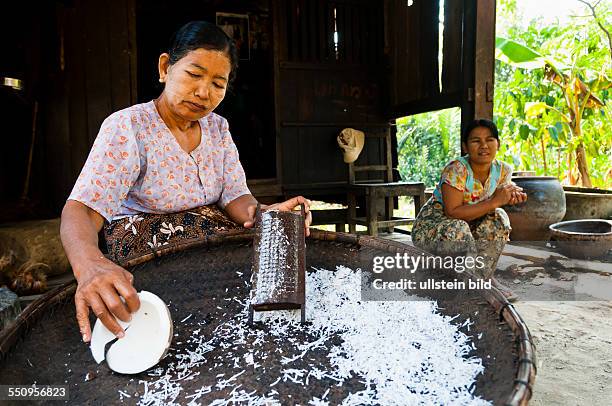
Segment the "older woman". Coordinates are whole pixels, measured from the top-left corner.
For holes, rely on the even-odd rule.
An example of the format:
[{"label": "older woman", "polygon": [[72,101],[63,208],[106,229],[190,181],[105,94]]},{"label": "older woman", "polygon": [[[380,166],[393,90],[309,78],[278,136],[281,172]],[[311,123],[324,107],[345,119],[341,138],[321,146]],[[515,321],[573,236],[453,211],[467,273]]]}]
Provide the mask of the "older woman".
[{"label": "older woman", "polygon": [[[104,121],[87,160],[62,213],[61,226],[62,242],[78,283],[75,299],[79,327],[84,341],[90,341],[89,308],[119,338],[125,333],[114,317],[127,321],[139,305],[138,296],[132,284],[133,276],[117,264],[130,257],[181,240],[239,227],[252,227],[257,201],[249,192],[236,147],[231,137],[226,119],[212,112],[223,100],[236,70],[238,58],[235,44],[220,28],[205,22],[190,22],[176,33],[170,50],[159,57],[159,81],[165,85],[158,99],[130,107],[112,114]],[[278,204],[263,207],[268,209],[291,210],[301,203],[307,208],[306,234],[311,220],[307,200],[300,196]],[[98,247],[98,232],[103,228],[111,259],[104,256]]]},{"label": "older woman", "polygon": [[[509,164],[496,160],[496,154],[500,145],[498,131],[494,123],[488,120],[481,119],[474,121],[468,125],[461,139],[463,148],[467,155],[453,160],[443,169],[440,180],[431,199],[427,202],[417,216],[412,233],[414,243],[422,248],[439,253],[464,252],[470,254],[481,255],[484,259],[484,267],[475,269],[477,277],[491,278],[511,229],[509,219],[502,206],[518,204],[525,201],[527,197],[520,187],[511,182],[512,169]],[[509,300],[516,298],[509,289],[494,281]]]}]

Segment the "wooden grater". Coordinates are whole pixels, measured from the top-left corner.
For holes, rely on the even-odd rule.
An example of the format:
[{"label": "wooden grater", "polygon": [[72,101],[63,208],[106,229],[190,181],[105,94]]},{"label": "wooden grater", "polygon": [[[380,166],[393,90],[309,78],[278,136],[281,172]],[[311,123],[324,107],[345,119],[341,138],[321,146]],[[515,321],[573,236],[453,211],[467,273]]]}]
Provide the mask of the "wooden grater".
[{"label": "wooden grater", "polygon": [[262,311],[296,309],[301,309],[301,322],[305,323],[305,208],[302,203],[300,212],[271,210],[263,212],[258,204],[256,213],[255,226],[256,233],[253,242],[253,268],[249,315],[249,323],[253,322],[253,311]]}]

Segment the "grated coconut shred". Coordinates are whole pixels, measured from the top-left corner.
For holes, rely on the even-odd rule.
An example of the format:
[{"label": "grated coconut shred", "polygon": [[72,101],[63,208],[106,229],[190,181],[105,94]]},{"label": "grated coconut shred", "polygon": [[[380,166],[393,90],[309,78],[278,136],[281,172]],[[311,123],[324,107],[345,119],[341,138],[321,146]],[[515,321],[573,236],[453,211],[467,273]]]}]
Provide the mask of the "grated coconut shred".
[{"label": "grated coconut shred", "polygon": [[261,238],[256,249],[259,255],[259,261],[258,266],[259,272],[253,273],[252,278],[256,277],[256,283],[257,289],[251,290],[252,299],[252,303],[257,304],[265,303],[273,297],[278,296],[283,296],[288,292],[295,292],[298,282],[295,273],[278,272],[281,269],[289,268],[290,259],[297,264],[297,250],[292,250],[290,242],[280,217],[273,215],[279,211],[270,210],[261,214]]},{"label": "grated coconut shred", "polygon": [[[212,404],[216,406],[241,404],[266,405],[294,404],[289,395],[281,396],[274,388],[279,382],[295,386],[294,393],[307,391],[309,383],[324,379],[331,382],[330,387],[340,386],[349,379],[358,377],[364,388],[348,394],[342,401],[341,405],[428,405],[432,404],[489,405],[487,401],[473,395],[468,388],[472,387],[477,376],[484,371],[481,359],[467,356],[474,347],[468,337],[451,322],[453,318],[441,315],[434,301],[361,301],[361,271],[338,266],[335,272],[322,269],[307,273],[306,294],[307,325],[299,324],[299,311],[257,312],[256,317],[265,324],[265,329],[250,327],[247,322],[249,302],[232,297],[242,305],[242,311],[229,320],[218,325],[211,336],[203,336],[197,328],[188,340],[192,345],[191,349],[181,348],[175,350],[176,361],[163,368],[154,369],[148,373],[155,380],[138,382],[144,386],[138,401],[139,405],[186,405]],[[245,387],[237,379],[247,371],[255,376],[268,373],[257,361],[270,358],[282,366],[282,372],[264,392]],[[180,382],[196,379],[203,369],[216,378],[215,386],[203,386],[191,393],[185,393]],[[270,340],[283,340],[289,342],[294,350],[292,354],[284,354],[280,346],[268,351],[262,345]],[[328,365],[309,362],[309,352],[322,349],[328,352]],[[321,406],[330,404],[328,388],[323,394],[313,396],[308,405]],[[239,357],[232,353],[233,346],[245,346],[249,342],[248,354]],[[290,333],[303,330],[311,340],[297,340]],[[223,348],[225,359],[211,357],[210,351]],[[216,397],[213,393],[230,388],[229,395]],[[303,368],[307,359],[309,368]],[[398,295],[407,295],[399,290]]]}]

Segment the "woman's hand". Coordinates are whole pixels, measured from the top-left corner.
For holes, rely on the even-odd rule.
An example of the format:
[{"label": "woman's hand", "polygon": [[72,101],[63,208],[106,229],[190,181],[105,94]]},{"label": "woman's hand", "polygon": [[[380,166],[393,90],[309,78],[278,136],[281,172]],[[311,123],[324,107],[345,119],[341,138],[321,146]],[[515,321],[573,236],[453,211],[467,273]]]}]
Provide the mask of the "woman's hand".
[{"label": "woman's hand", "polygon": [[[104,257],[98,247],[98,233],[103,225],[104,219],[99,213],[80,202],[69,200],[64,207],[62,213],[60,233],[65,252],[71,265],[78,284],[75,295],[76,317],[83,340],[88,343],[91,338],[91,327],[89,321],[89,309],[91,308],[93,312],[112,333],[121,338],[123,331],[114,317],[126,321],[130,320],[130,313],[137,311],[140,305],[136,290],[132,286],[133,276],[125,270]],[[121,299],[119,295],[123,297],[125,304]]]},{"label": "woman's hand", "polygon": [[522,188],[512,183],[508,183],[497,188],[493,195],[491,199],[497,209],[505,205],[512,205],[516,204],[521,203],[527,200],[527,195],[524,193]]},{"label": "woman's hand", "polygon": [[131,314],[137,311],[140,305],[139,299],[136,291],[132,285],[133,279],[132,274],[104,257],[99,257],[79,266],[81,270],[75,270],[79,276],[77,289],[75,294],[76,316],[80,331],[84,342],[89,342],[91,338],[91,328],[89,320],[89,308],[116,337],[120,338],[124,337],[124,331],[114,317],[126,322],[131,319]]},{"label": "woman's hand", "polygon": [[496,189],[491,199],[496,209],[497,208],[501,207],[507,204],[512,198],[512,194],[513,190],[510,184],[506,184],[501,186]]},{"label": "woman's hand", "polygon": [[509,205],[513,205],[522,203],[526,201],[527,201],[527,194],[523,192],[522,188],[516,185],[514,185],[515,188],[512,192],[512,196],[510,200],[507,204]]},{"label": "woman's hand", "polygon": [[[302,196],[297,196],[283,202],[270,205],[261,205],[260,207],[264,210],[292,211],[301,204],[304,204],[306,216],[305,223],[305,232],[306,236],[310,235],[309,227],[312,222],[312,214],[310,211],[310,201]],[[254,224],[256,212],[256,205],[248,206],[248,211],[250,220],[244,223],[244,228],[251,228]]]}]

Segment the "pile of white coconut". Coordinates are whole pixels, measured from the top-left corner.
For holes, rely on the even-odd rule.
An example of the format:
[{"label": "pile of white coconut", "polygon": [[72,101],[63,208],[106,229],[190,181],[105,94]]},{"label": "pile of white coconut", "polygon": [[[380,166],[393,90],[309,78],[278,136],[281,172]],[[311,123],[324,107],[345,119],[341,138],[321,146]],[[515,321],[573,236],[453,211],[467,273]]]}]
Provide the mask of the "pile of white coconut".
[{"label": "pile of white coconut", "polygon": [[[150,379],[139,381],[138,397],[131,400],[143,405],[209,404],[214,405],[250,404],[255,405],[289,404],[291,400],[281,396],[274,386],[281,382],[290,386],[290,393],[312,393],[310,405],[328,405],[330,389],[356,377],[363,385],[363,389],[347,393],[341,405],[381,404],[385,405],[426,404],[461,404],[484,405],[489,403],[471,393],[476,378],[484,369],[481,359],[468,356],[475,346],[450,318],[439,313],[436,303],[431,301],[361,301],[361,273],[339,265],[335,271],[319,269],[307,274],[306,297],[307,324],[300,325],[298,311],[256,313],[265,328],[254,329],[247,323],[248,305],[246,299],[229,296],[223,299],[238,301],[243,311],[231,316],[209,334],[202,334],[200,329],[193,330],[186,346],[174,345],[173,350],[174,361],[148,372]],[[96,324],[92,340],[92,352],[98,362],[105,358],[110,368],[121,373],[136,373],[155,365],[167,350],[172,333],[172,324],[167,308],[160,299],[147,292],[140,292],[141,308],[126,328],[126,337],[116,341],[105,354],[105,345],[115,337]],[[254,376],[270,374],[258,361],[270,357],[282,366],[281,371],[267,390],[249,388],[239,377],[246,372]],[[289,356],[267,349],[266,341],[281,339],[296,331],[303,331],[309,339],[302,342],[286,341],[293,351]],[[211,352],[217,349],[229,349],[246,343],[241,358],[227,350],[224,359],[212,359]],[[298,362],[310,359],[309,354],[323,350],[328,353],[326,365]],[[203,374],[216,378],[216,384],[203,386],[194,390],[193,380]],[[334,383],[325,392],[313,394],[308,385],[316,380]],[[181,382],[190,381],[189,390],[182,387]],[[133,395],[118,391],[120,399]],[[398,299],[406,299],[403,292],[398,292]],[[341,340],[329,340],[337,336]],[[335,346],[329,342],[341,342]],[[299,366],[310,365],[307,369]]]}]

